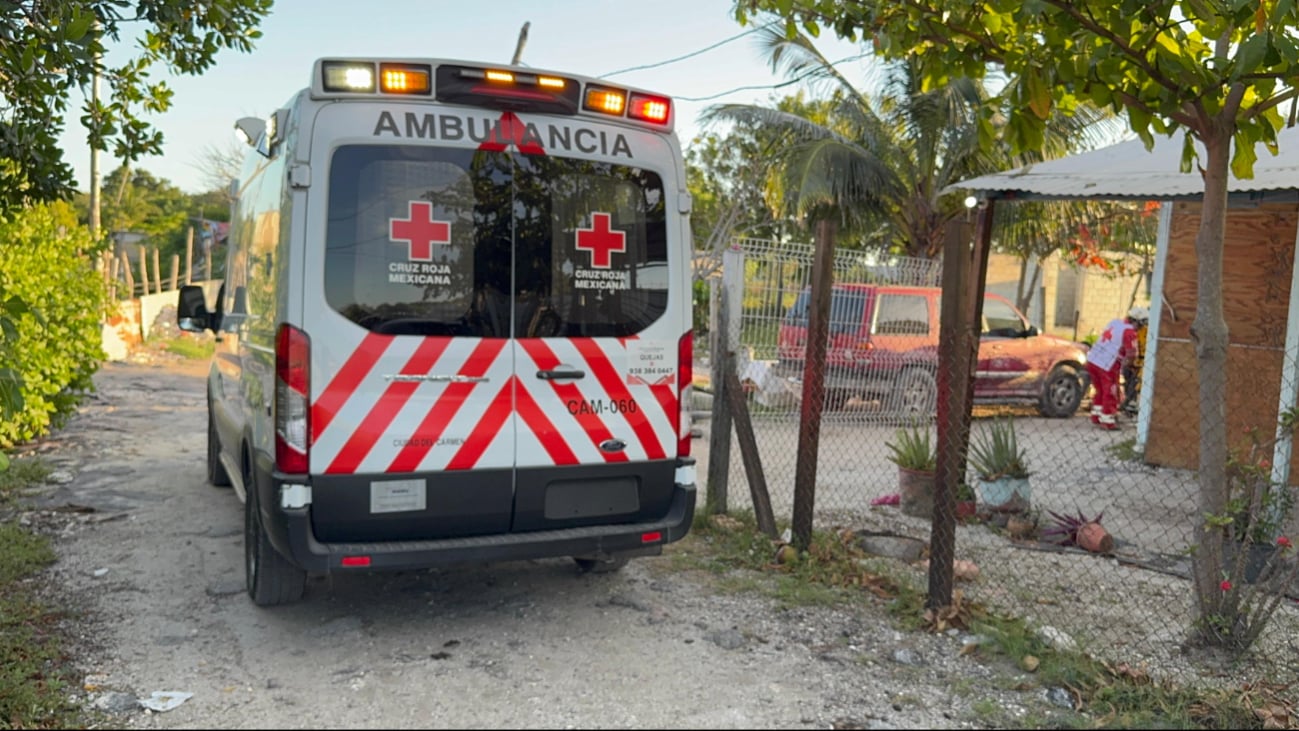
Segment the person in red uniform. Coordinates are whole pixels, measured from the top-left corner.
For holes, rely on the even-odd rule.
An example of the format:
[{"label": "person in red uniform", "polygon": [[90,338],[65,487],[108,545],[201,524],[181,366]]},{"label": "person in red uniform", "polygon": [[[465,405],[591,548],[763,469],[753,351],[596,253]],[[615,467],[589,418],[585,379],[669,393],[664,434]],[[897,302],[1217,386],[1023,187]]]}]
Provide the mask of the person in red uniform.
[{"label": "person in red uniform", "polygon": [[1118,429],[1117,415],[1120,399],[1120,372],[1125,363],[1130,363],[1137,355],[1137,334],[1133,323],[1141,312],[1135,306],[1125,318],[1116,318],[1107,325],[1096,342],[1090,347],[1087,358],[1087,368],[1095,389],[1095,395],[1091,411],[1092,422],[1108,430]]}]

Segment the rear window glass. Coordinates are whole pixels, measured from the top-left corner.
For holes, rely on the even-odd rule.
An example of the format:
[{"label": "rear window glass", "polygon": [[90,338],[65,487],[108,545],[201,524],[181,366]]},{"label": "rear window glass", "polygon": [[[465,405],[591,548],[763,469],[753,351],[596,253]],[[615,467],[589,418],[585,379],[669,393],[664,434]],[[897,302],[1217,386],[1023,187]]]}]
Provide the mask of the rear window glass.
[{"label": "rear window glass", "polygon": [[[866,293],[857,291],[833,290],[831,301],[829,329],[831,333],[849,333],[858,331],[864,321],[867,297]],[[805,289],[787,311],[785,318],[785,324],[803,327],[807,327],[810,293]]]},{"label": "rear window glass", "polygon": [[491,337],[624,336],[639,333],[665,313],[669,285],[663,184],[657,174],[638,168],[557,157],[420,146],[360,145],[337,148],[331,162],[324,290],[330,307],[357,324],[376,333]]},{"label": "rear window glass", "polygon": [[882,294],[878,297],[873,332],[879,335],[928,335],[930,331],[930,319],[928,297],[919,295]]}]

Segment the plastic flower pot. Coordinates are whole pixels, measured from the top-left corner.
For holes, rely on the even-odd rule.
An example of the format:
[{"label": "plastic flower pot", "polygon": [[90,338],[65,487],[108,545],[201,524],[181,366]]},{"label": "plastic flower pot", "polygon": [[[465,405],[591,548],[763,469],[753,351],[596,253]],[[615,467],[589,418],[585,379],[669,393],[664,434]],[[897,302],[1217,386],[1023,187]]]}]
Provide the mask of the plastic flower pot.
[{"label": "plastic flower pot", "polygon": [[933,494],[936,475],[934,472],[920,471],[899,467],[899,489],[901,497],[900,504],[902,512],[908,515],[925,518],[931,518],[933,510]]},{"label": "plastic flower pot", "polygon": [[1031,505],[1031,492],[1029,478],[1007,477],[1003,477],[990,481],[981,479],[977,481],[979,502],[994,511],[1009,512],[1018,512],[1027,510]]}]

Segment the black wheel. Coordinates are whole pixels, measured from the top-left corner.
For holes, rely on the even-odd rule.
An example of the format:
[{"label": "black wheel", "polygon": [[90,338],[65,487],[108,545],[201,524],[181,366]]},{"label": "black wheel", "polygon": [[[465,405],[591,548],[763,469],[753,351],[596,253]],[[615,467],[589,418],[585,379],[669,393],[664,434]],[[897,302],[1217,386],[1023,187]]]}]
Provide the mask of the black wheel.
[{"label": "black wheel", "polygon": [[220,459],[221,446],[220,439],[213,420],[211,405],[209,404],[208,414],[206,467],[207,471],[207,480],[212,486],[225,487],[232,485],[230,477]]},{"label": "black wheel", "polygon": [[604,560],[595,558],[577,557],[573,558],[582,573],[594,573],[599,574],[616,572],[626,566],[629,562],[629,557],[624,555],[616,555]]},{"label": "black wheel", "polygon": [[1054,418],[1066,418],[1073,415],[1078,409],[1083,399],[1085,389],[1084,384],[1077,370],[1065,365],[1058,365],[1053,369],[1045,380],[1039,403],[1039,410],[1044,416]]},{"label": "black wheel", "polygon": [[888,398],[889,411],[910,418],[930,418],[936,414],[937,390],[935,374],[928,370],[921,368],[908,368],[901,372],[894,383],[894,387]]},{"label": "black wheel", "polygon": [[290,563],[279,554],[271,544],[263,525],[250,464],[246,458],[242,471],[246,491],[245,508],[245,543],[246,587],[250,597],[257,606],[272,606],[297,601],[303,596],[306,582],[306,572]]}]

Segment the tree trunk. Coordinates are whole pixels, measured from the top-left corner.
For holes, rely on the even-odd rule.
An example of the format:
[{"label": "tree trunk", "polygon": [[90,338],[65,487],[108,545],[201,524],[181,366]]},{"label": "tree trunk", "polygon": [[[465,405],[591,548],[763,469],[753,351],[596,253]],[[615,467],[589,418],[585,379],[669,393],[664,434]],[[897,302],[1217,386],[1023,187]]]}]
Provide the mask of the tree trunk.
[{"label": "tree trunk", "polygon": [[[1031,302],[1037,288],[1037,284],[1043,268],[1043,260],[1036,260],[1032,277],[1026,281],[1029,259],[1026,255],[1020,261],[1020,273],[1017,285],[1016,306],[1021,312],[1027,315],[1031,315]],[[1043,313],[1043,326],[1045,326],[1045,313]]]},{"label": "tree trunk", "polygon": [[[1226,376],[1228,329],[1223,312],[1223,254],[1227,208],[1228,174],[1232,135],[1230,127],[1215,126],[1205,132],[1206,158],[1202,173],[1205,184],[1200,226],[1195,245],[1198,266],[1196,314],[1190,332],[1197,354],[1200,410],[1199,431],[1199,515],[1220,515],[1226,512]],[[1222,545],[1218,530],[1202,526],[1194,540],[1194,585],[1199,626],[1208,627],[1208,619],[1214,615],[1223,616],[1230,597],[1219,586],[1222,573]]]}]

